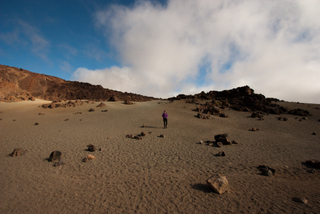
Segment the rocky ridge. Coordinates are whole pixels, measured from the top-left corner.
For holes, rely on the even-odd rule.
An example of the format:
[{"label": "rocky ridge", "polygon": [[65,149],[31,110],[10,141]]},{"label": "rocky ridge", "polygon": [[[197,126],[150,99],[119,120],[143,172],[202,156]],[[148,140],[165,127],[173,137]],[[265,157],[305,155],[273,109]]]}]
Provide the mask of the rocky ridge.
[{"label": "rocky ridge", "polygon": [[28,100],[33,100],[37,98],[53,101],[70,100],[86,100],[105,101],[112,99],[123,101],[128,100],[137,102],[154,100],[155,98],[132,93],[122,92],[104,88],[100,85],[93,85],[88,83],[73,81],[68,81],[55,77],[31,72],[21,68],[12,67],[4,65],[0,65],[0,101],[4,101],[8,102]]}]

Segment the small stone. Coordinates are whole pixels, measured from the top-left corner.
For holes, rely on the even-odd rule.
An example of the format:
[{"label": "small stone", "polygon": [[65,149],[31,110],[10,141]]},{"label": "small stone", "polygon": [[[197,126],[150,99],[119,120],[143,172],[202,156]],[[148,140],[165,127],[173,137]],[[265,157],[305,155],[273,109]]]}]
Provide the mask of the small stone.
[{"label": "small stone", "polygon": [[218,153],[214,156],[227,156],[224,154],[226,153],[222,151]]},{"label": "small stone", "polygon": [[227,191],[228,189],[228,181],[225,176],[224,176],[217,174],[207,179],[207,184],[217,193],[221,194]]},{"label": "small stone", "polygon": [[199,141],[198,144],[203,144],[203,141]]},{"label": "small stone", "polygon": [[313,131],[312,135],[316,135],[315,131],[314,133]]},{"label": "small stone", "polygon": [[92,160],[96,158],[95,156],[91,155],[87,155],[87,157],[85,157],[89,160]]},{"label": "small stone", "polygon": [[141,136],[146,136],[146,133],[145,132],[141,132]]},{"label": "small stone", "polygon": [[54,151],[50,154],[49,159],[51,162],[61,161],[60,160],[62,156],[62,153],[59,151]]},{"label": "small stone", "polygon": [[162,134],[159,135],[161,136],[158,136],[164,138],[166,136]]},{"label": "small stone", "polygon": [[9,155],[13,157],[20,156],[24,155],[25,151],[23,149],[19,148],[15,148],[11,154]]},{"label": "small stone", "polygon": [[94,112],[96,110],[92,108],[91,107],[88,111],[90,112]]},{"label": "small stone", "polygon": [[305,198],[300,198],[297,197],[293,198],[293,201],[298,202],[296,203],[307,204],[308,202],[309,201]]},{"label": "small stone", "polygon": [[233,144],[237,144],[239,143],[233,140],[232,143]]},{"label": "small stone", "polygon": [[269,167],[264,165],[259,165],[258,168],[262,175],[269,176],[270,176],[274,175],[276,171],[275,170],[275,169]]},{"label": "small stone", "polygon": [[92,144],[90,144],[86,147],[88,147],[88,151],[92,152],[96,151],[96,147]]},{"label": "small stone", "polygon": [[37,122],[33,125],[39,125],[39,123]]},{"label": "small stone", "polygon": [[69,121],[68,117],[67,119],[63,120],[65,121]]}]

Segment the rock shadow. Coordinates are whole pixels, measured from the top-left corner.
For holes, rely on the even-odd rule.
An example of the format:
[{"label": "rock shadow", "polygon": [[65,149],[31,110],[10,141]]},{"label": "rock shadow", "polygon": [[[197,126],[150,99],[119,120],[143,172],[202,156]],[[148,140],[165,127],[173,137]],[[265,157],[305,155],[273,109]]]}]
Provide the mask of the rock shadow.
[{"label": "rock shadow", "polygon": [[200,183],[195,183],[197,184],[193,184],[192,187],[193,189],[204,192],[205,193],[209,193],[213,192],[213,191],[209,185]]},{"label": "rock shadow", "polygon": [[142,128],[152,128],[157,129],[161,129],[164,127],[150,126],[143,125],[139,127]]}]

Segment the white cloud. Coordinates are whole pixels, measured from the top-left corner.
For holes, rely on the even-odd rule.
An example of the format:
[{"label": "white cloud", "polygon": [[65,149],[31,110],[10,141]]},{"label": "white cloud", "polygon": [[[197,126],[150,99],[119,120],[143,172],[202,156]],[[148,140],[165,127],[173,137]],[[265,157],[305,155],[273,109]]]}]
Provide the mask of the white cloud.
[{"label": "white cloud", "polygon": [[[244,85],[248,85],[260,93],[277,98],[305,102],[320,102],[320,84],[316,84],[320,77],[320,14],[316,8],[320,8],[320,1],[280,0],[261,1],[249,0],[244,1],[230,0],[213,1],[209,0],[196,1],[192,0],[170,0],[165,8],[145,1],[141,1],[132,8],[116,6],[96,12],[96,25],[105,29],[107,37],[118,52],[123,67],[113,67],[94,71],[83,68],[79,68],[75,73],[74,77],[81,81],[87,81],[100,84],[104,87],[156,96],[167,97],[179,93],[197,93],[204,89],[213,90],[227,89]],[[206,75],[204,83],[198,84],[198,75]],[[204,65],[207,72],[200,73]]]},{"label": "white cloud", "polygon": [[48,41],[42,36],[40,31],[35,27],[24,21],[20,19],[18,19],[12,24],[14,25],[14,29],[12,32],[8,32],[0,34],[0,39],[4,41],[6,43],[12,46],[16,46],[20,48],[20,46],[26,47],[30,49],[34,54],[42,58],[43,59],[48,60],[47,53],[48,55],[50,44],[50,42]]}]

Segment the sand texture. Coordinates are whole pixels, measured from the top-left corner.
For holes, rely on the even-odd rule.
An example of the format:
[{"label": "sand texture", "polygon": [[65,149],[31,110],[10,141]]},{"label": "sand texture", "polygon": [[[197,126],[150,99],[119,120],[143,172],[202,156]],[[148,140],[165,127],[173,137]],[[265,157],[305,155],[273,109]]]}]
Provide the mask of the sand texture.
[{"label": "sand texture", "polygon": [[[265,115],[263,120],[250,117],[251,112],[241,112],[225,109],[228,118],[213,116],[209,119],[200,119],[196,117],[195,104],[188,104],[183,101],[151,101],[126,105],[121,102],[105,102],[106,106],[97,108],[98,102],[67,108],[45,109],[37,106],[49,102],[41,100],[12,103],[0,103],[0,164],[0,183],[1,187],[0,202],[0,213],[320,213],[320,170],[311,168],[302,163],[309,159],[320,159],[320,105],[312,105],[292,103],[278,103],[289,108],[300,108],[308,110],[312,115],[304,119],[300,116],[288,115],[280,115],[288,118],[287,121],[278,120],[276,115]],[[228,178],[229,188],[224,194],[217,194],[205,181],[214,174],[220,174]],[[235,140],[238,144],[218,146],[212,143],[215,135],[227,133],[230,140]],[[263,176],[257,168],[260,165],[265,165],[277,170],[273,176]],[[63,154],[61,164],[47,161],[52,151],[59,151]],[[22,156],[14,157],[8,156],[16,147],[28,151]],[[164,109],[168,111],[168,128],[164,130],[161,115]],[[142,140],[127,138],[128,134],[137,135],[142,132],[146,133]],[[97,149],[93,152],[88,151],[88,144],[93,144]],[[226,156],[215,156],[222,150]],[[307,203],[300,203],[298,199],[306,199]],[[96,157],[83,161],[89,155]],[[259,131],[248,131],[256,127]],[[89,112],[90,107],[96,110]],[[202,140],[204,144],[197,144]]]}]

